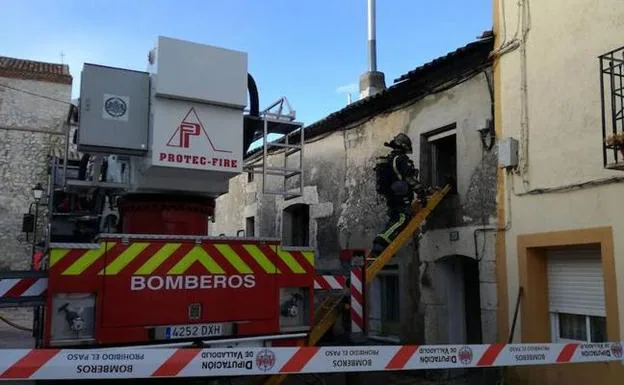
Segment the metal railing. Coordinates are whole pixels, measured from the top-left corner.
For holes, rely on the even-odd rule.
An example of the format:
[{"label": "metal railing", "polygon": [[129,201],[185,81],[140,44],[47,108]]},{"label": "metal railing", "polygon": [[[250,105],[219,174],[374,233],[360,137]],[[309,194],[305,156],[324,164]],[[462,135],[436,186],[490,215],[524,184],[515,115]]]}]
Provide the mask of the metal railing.
[{"label": "metal railing", "polygon": [[603,163],[605,168],[624,170],[624,46],[615,50],[611,51],[599,56],[600,70],[600,87],[601,97],[602,119],[603,159]]},{"label": "metal railing", "polygon": [[[281,98],[260,113],[263,128],[262,135],[262,148],[260,161],[255,157],[247,163],[246,168],[248,172],[262,174],[262,193],[269,195],[281,195],[285,201],[302,196],[304,188],[304,145],[305,141],[303,124],[296,121],[296,113],[291,108],[286,98]],[[274,188],[275,183],[269,182],[269,176],[282,177],[282,190]],[[272,165],[269,156],[276,156],[278,152],[283,159],[282,165]],[[279,134],[283,135],[280,139],[272,141],[268,140],[269,134]],[[293,178],[298,176],[300,180],[293,182]],[[298,157],[294,157],[295,153]]]}]

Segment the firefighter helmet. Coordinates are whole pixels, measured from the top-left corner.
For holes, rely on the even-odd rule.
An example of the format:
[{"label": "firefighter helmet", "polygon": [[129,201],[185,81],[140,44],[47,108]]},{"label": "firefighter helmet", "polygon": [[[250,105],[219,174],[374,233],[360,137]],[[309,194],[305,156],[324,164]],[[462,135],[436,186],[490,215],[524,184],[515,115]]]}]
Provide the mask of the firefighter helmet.
[{"label": "firefighter helmet", "polygon": [[407,153],[412,153],[412,142],[410,138],[405,134],[403,133],[399,133],[393,138],[391,142],[393,145],[393,147],[401,150]]}]

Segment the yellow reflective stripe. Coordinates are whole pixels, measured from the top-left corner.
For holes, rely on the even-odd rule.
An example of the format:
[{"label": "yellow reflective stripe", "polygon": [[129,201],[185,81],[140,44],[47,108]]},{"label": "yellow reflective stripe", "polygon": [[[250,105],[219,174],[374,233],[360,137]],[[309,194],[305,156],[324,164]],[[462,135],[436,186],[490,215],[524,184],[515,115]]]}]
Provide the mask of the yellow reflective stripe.
[{"label": "yellow reflective stripe", "polygon": [[305,258],[310,264],[311,266],[315,266],[315,254],[314,252],[304,251],[302,253]]},{"label": "yellow reflective stripe", "polygon": [[50,250],[50,257],[49,266],[51,267],[55,265],[57,263],[66,255],[70,252],[70,249],[54,249]]},{"label": "yellow reflective stripe", "polygon": [[168,243],[163,245],[154,255],[137,270],[134,274],[139,275],[149,275],[153,273],[161,264],[175,252],[181,245],[180,243]]},{"label": "yellow reflective stripe", "polygon": [[278,256],[283,260],[294,273],[305,273],[305,271],[301,265],[294,259],[290,253],[280,248],[277,252]]},{"label": "yellow reflective stripe", "polygon": [[62,273],[64,275],[80,275],[99,258],[107,251],[116,245],[116,243],[102,243],[98,249],[91,249],[84,254]]},{"label": "yellow reflective stripe", "polygon": [[388,237],[395,231],[404,223],[406,219],[406,215],[401,213],[399,216],[399,220],[396,222],[384,232],[381,234],[384,239],[388,241],[390,240],[386,237]]},{"label": "yellow reflective stripe", "polygon": [[239,273],[244,274],[253,274],[253,271],[228,244],[216,244],[214,245],[217,249],[232,265]]},{"label": "yellow reflective stripe", "polygon": [[212,259],[204,249],[199,246],[196,246],[191,250],[167,273],[173,275],[179,275],[185,273],[186,271],[194,262],[199,261],[210,273],[215,274],[225,274],[224,270]]},{"label": "yellow reflective stripe", "polygon": [[245,250],[251,255],[254,259],[263,269],[267,273],[272,274],[276,273],[276,267],[256,245],[244,245]]},{"label": "yellow reflective stripe", "polygon": [[143,250],[149,246],[149,243],[144,243],[136,242],[138,243],[133,243],[125,250],[114,260],[109,264],[102,270],[100,271],[99,275],[105,274],[106,275],[116,275],[139,255]]}]

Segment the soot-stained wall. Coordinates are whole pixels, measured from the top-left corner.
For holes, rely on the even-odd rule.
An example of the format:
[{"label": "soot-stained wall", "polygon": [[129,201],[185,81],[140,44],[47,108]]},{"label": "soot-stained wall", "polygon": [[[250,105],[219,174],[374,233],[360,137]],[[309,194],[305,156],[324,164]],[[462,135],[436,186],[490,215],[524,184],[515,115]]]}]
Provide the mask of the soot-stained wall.
[{"label": "soot-stained wall", "polygon": [[[475,328],[466,320],[479,314],[482,341],[494,341],[495,331],[496,286],[493,273],[495,232],[474,231],[486,227],[495,227],[496,149],[495,144],[489,151],[482,145],[478,130],[485,127],[491,116],[491,98],[486,73],[480,73],[453,88],[398,107],[393,111],[386,112],[310,140],[305,144],[304,175],[305,186],[303,197],[285,201],[281,196],[262,195],[262,175],[256,175],[250,183],[246,174],[236,177],[229,186],[233,189],[217,200],[216,232],[232,235],[245,227],[245,217],[255,216],[256,235],[281,237],[283,211],[291,204],[306,203],[310,208],[309,244],[317,249],[317,269],[339,269],[338,254],[342,248],[369,248],[374,237],[386,221],[385,203],[376,196],[373,168],[375,157],[390,150],[382,144],[400,132],[408,134],[413,142],[414,151],[411,156],[416,165],[422,165],[420,145],[425,136],[443,127],[455,126],[457,193],[437,208],[427,222],[422,233],[400,251],[390,264],[398,267],[400,289],[398,303],[402,327],[395,337],[415,341],[425,339],[427,343],[464,342]],[[455,275],[440,273],[462,264],[463,259],[477,265],[477,270],[463,269],[469,276],[461,279],[467,284],[451,288],[450,284],[459,280]],[[266,188],[273,190],[282,188],[282,180],[270,176]],[[371,318],[380,318],[380,304],[372,302],[368,310]],[[283,154],[269,155],[269,163],[276,166],[283,165]],[[458,263],[448,263],[448,257],[460,258]],[[460,307],[449,312],[449,306]]]}]

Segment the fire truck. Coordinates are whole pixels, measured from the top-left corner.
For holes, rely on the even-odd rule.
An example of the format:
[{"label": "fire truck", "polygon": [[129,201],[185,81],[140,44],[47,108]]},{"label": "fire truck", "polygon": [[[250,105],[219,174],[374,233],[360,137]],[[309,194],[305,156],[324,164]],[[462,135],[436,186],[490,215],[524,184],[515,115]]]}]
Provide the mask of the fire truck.
[{"label": "fire truck", "polygon": [[[40,273],[23,274],[23,282],[39,280],[46,290],[37,311],[34,333],[39,347],[85,347],[200,342],[205,346],[261,345],[284,346],[304,340],[312,323],[315,252],[312,248],[283,246],[279,239],[238,236],[207,236],[214,219],[216,197],[228,192],[229,179],[246,171],[244,155],[252,143],[275,133],[300,139],[288,145],[289,156],[302,153],[303,135],[293,113],[283,111],[288,102],[284,98],[260,112],[257,85],[248,71],[247,53],[160,36],[155,47],[147,55],[148,64],[145,72],[86,63],[82,69],[79,104],[68,113],[68,126],[77,121],[76,134],[66,136],[66,156],[50,159],[47,197],[46,256]],[[272,168],[258,162],[248,171],[287,178],[301,177],[301,168]],[[68,155],[72,141],[80,154],[77,160]],[[280,192],[286,200],[299,196],[296,190]],[[31,305],[38,298],[26,295],[23,303]]]},{"label": "fire truck", "polygon": [[[49,158],[47,190],[42,201],[46,207],[44,259],[29,271],[0,272],[0,307],[27,306],[35,308],[33,333],[37,348],[91,348],[200,347],[204,348],[309,346],[318,344],[341,317],[347,333],[362,335],[366,329],[366,286],[414,233],[449,191],[449,185],[432,193],[425,208],[416,201],[410,223],[376,259],[367,258],[365,250],[343,250],[340,255],[347,268],[335,276],[317,273],[315,248],[283,245],[281,239],[217,234],[210,229],[214,222],[217,198],[228,192],[230,179],[245,172],[262,174],[262,194],[281,195],[285,201],[303,195],[304,130],[285,97],[260,111],[257,83],[248,71],[247,53],[161,36],[147,56],[146,72],[87,63],[82,68],[79,104],[68,109],[64,156]],[[282,167],[269,162],[267,156],[273,146],[281,151]],[[276,183],[267,183],[268,177],[280,177],[283,190],[271,190]],[[283,375],[269,377],[267,385],[282,383]],[[262,147],[249,157],[251,144],[261,141]],[[269,134],[281,134],[279,141],[268,141]],[[32,215],[22,226],[34,228]]]}]

